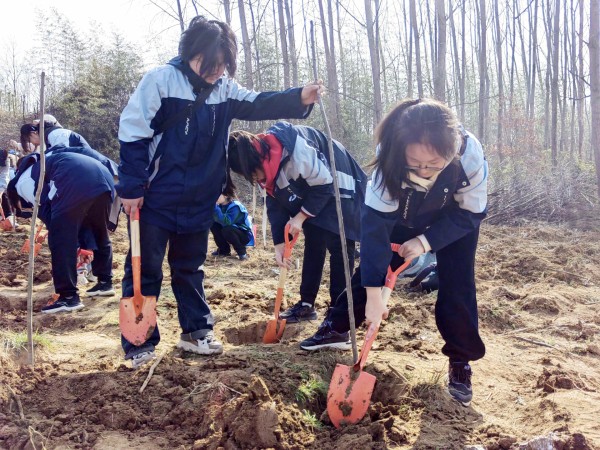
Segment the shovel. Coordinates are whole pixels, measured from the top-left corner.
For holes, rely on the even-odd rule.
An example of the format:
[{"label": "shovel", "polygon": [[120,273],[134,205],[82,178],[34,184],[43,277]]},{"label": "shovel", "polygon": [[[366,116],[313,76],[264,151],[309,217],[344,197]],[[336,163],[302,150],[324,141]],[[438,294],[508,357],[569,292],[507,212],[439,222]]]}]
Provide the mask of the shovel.
[{"label": "shovel", "polygon": [[[34,248],[34,256],[37,256],[42,247],[42,245],[47,235],[47,231],[43,230],[44,226],[43,224],[37,226],[37,228],[34,240],[35,241]],[[29,253],[30,243],[29,237],[28,239],[27,237],[21,249],[21,253],[25,254]]]},{"label": "shovel", "polygon": [[139,209],[130,215],[131,255],[131,260],[133,275],[133,279],[134,293],[133,297],[121,298],[120,302],[119,321],[121,332],[125,339],[136,346],[140,346],[149,339],[156,327],[157,322],[156,311],[156,297],[152,296],[143,296],[141,292],[141,263],[139,219]]},{"label": "shovel", "polygon": [[6,218],[4,214],[4,212],[0,206],[0,214],[1,218],[0,223],[0,228],[4,231],[11,231],[15,228],[10,218]]},{"label": "shovel", "polygon": [[[269,320],[263,338],[263,343],[268,344],[279,342],[284,331],[286,320],[284,319],[279,319],[279,313],[283,297],[283,291],[287,275],[287,267],[281,267],[274,309],[274,319]],[[283,260],[291,258],[292,249],[298,238],[300,233],[296,234],[290,242],[289,236],[289,224],[286,224],[284,233],[285,237],[285,244],[283,258]]]},{"label": "shovel", "polygon": [[[332,377],[327,398],[327,410],[331,421],[336,428],[348,424],[354,424],[362,420],[368,409],[376,381],[376,377],[363,371],[368,355],[379,329],[379,325],[371,324],[368,328],[358,361],[352,366],[337,364]],[[382,298],[386,305],[393,290],[398,275],[409,266],[410,260],[403,263],[399,268],[394,271],[388,267],[385,285],[382,289]],[[399,244],[392,244],[392,250],[398,251]]]}]

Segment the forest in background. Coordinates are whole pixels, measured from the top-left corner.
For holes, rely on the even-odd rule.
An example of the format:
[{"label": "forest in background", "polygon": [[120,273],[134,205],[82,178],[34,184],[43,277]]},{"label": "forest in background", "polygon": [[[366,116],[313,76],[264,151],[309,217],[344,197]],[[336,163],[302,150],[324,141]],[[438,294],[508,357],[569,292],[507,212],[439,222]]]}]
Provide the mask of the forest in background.
[{"label": "forest in background", "polygon": [[[54,8],[42,13],[34,32],[38,43],[25,57],[18,54],[14,45],[0,49],[0,138],[3,146],[8,138],[17,138],[18,126],[35,116],[39,107],[39,72],[47,71],[47,111],[55,115],[63,125],[82,134],[98,150],[118,160],[118,116],[148,65],[162,64],[176,53],[178,33],[196,13],[231,23],[238,38],[239,55],[237,79],[244,86],[258,90],[275,90],[304,84],[313,78],[310,42],[310,21],[314,21],[318,72],[328,89],[325,104],[334,137],[345,144],[363,164],[373,157],[373,128],[394,103],[405,97],[434,97],[449,103],[466,127],[484,143],[491,170],[489,222],[504,223],[540,220],[589,228],[599,218],[596,158],[600,166],[598,138],[598,101],[598,32],[599,0],[410,0],[402,1],[370,0],[348,2],[316,0],[226,0],[207,2],[172,0],[138,0],[163,18],[163,25],[149,45],[156,47],[156,60],[149,64],[141,59],[140,50],[116,33],[104,42],[97,37],[103,30],[92,26],[81,32]],[[321,114],[316,110],[306,123],[323,129]],[[269,123],[236,123],[235,127],[263,130]]]}]

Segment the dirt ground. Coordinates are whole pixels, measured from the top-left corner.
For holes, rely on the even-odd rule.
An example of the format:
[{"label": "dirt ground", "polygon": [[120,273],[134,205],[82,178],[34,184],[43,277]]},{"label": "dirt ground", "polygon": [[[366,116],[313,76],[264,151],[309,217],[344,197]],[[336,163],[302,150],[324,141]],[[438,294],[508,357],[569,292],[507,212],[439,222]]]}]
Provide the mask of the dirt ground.
[{"label": "dirt ground", "polygon": [[[469,408],[451,400],[443,387],[447,361],[440,351],[442,344],[434,319],[435,294],[405,293],[401,279],[393,295],[390,318],[381,329],[365,370],[378,379],[366,417],[359,424],[336,430],[325,415],[326,391],[336,362],[351,364],[351,352],[319,352],[308,354],[299,349],[298,342],[315,331],[319,322],[287,326],[282,343],[263,346],[261,339],[273,307],[278,277],[271,249],[251,248],[249,261],[209,258],[206,264],[206,293],[217,319],[215,333],[225,344],[225,354],[214,357],[189,356],[174,348],[179,332],[176,306],[167,269],[158,308],[162,339],[156,353],[164,355],[143,393],[138,393],[150,366],[134,372],[124,361],[119,342],[118,307],[120,292],[113,298],[83,299],[87,308],[74,313],[43,315],[38,311],[52,295],[49,253],[45,245],[36,261],[33,322],[36,333],[35,367],[28,366],[23,337],[26,326],[26,257],[19,251],[28,230],[0,234],[0,449],[264,449],[457,449],[470,448],[503,449],[529,448],[600,449],[600,234],[539,225],[508,228],[483,225],[477,260],[477,278],[481,331],[488,350],[484,359],[473,363],[474,400]],[[115,285],[119,286],[127,244],[125,230],[121,227],[114,236]],[[296,301],[301,271],[291,271],[285,291],[288,304]],[[327,305],[327,286],[323,284],[317,303],[321,319]],[[531,439],[542,437],[551,445],[535,447]],[[293,256],[301,258],[301,238]],[[359,345],[365,331],[359,330]]]}]

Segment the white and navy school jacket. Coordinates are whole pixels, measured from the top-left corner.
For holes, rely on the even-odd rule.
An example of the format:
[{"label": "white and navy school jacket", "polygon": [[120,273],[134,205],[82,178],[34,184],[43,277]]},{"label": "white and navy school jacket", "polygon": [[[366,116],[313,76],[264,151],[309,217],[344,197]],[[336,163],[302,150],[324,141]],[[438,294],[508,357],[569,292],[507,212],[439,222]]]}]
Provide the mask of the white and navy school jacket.
[{"label": "white and navy school jacket", "polygon": [[459,152],[459,157],[453,160],[439,175],[429,191],[414,185],[405,183],[399,200],[391,199],[376,170],[367,186],[365,205],[362,216],[361,253],[361,281],[363,286],[376,287],[383,286],[388,265],[391,257],[390,236],[394,227],[399,226],[415,229],[415,236],[423,234],[430,246],[432,252],[436,252],[478,228],[486,214],[488,166],[481,143],[470,133],[463,129],[463,143]]},{"label": "white and navy school jacket", "polygon": [[[301,104],[301,87],[279,92],[258,92],[247,90],[226,76],[218,80],[204,104],[195,109],[190,108],[196,97],[192,85],[182,70],[183,63],[177,56],[167,64],[150,71],[142,79],[121,115],[119,132],[120,150],[119,182],[116,188],[121,198],[130,199],[144,197],[142,220],[174,232],[185,233],[205,231],[211,227],[214,206],[226,182],[226,154],[230,124],[233,119],[250,120],[278,119],[282,117],[306,118],[312,109]],[[162,124],[186,109],[190,111],[188,116],[158,134]]]},{"label": "white and navy school jacket", "polygon": [[[274,197],[267,196],[267,212],[275,245],[284,242],[284,228],[289,219],[302,210],[310,217],[307,221],[316,226],[339,235],[338,225],[327,137],[320,131],[310,127],[293,125],[281,120],[268,129],[266,133],[274,135],[283,147],[282,157],[275,180]],[[357,241],[360,237],[360,211],[364,198],[367,176],[358,164],[341,143],[333,141],[334,153],[340,191],[344,228],[347,239]]]},{"label": "white and navy school jacket", "polygon": [[69,147],[80,147],[91,148],[87,141],[80,135],[74,131],[57,126],[53,126],[49,127],[46,127],[44,132],[45,136],[45,141],[48,151],[56,146]]},{"label": "white and navy school jacket", "polygon": [[[113,176],[105,166],[95,159],[78,153],[70,152],[59,152],[46,157],[46,169],[40,202],[39,217],[44,223],[49,224],[52,217],[63,214],[73,209],[78,208],[81,203],[91,200],[106,192],[113,194],[114,189]],[[16,189],[21,198],[33,204],[40,172],[39,154],[32,154],[23,159],[16,177],[9,184],[9,189]]]}]

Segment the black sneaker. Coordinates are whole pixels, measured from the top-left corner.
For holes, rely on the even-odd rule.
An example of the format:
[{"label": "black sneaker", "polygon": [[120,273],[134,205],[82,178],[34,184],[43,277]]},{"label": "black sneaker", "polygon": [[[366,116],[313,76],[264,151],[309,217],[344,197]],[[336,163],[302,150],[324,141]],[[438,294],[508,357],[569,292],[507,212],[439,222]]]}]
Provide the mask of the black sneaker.
[{"label": "black sneaker", "polygon": [[314,306],[299,301],[299,302],[279,314],[279,319],[286,319],[286,323],[297,323],[301,321],[316,320],[318,316]]},{"label": "black sneaker", "polygon": [[91,297],[102,296],[114,296],[115,292],[112,285],[112,282],[98,282],[95,286],[90,289],[86,291],[87,295]]},{"label": "black sneaker", "polygon": [[221,251],[217,249],[210,254],[213,256],[217,256],[226,257],[231,256],[231,253],[229,252],[221,252]]},{"label": "black sneaker", "polygon": [[41,308],[41,312],[48,314],[53,313],[75,311],[84,308],[84,304],[80,301],[80,297],[76,294],[68,298],[61,295],[56,300],[52,300],[48,302],[45,306]]},{"label": "black sneaker", "polygon": [[469,406],[472,399],[472,387],[471,383],[472,371],[470,365],[466,362],[449,362],[448,379],[448,391],[453,398],[465,406]]},{"label": "black sneaker", "polygon": [[330,321],[324,321],[314,336],[305,340],[300,343],[300,347],[304,350],[311,351],[317,350],[325,348],[334,349],[347,350],[351,349],[351,343],[349,335],[349,332],[339,333],[333,330],[332,330]]}]

